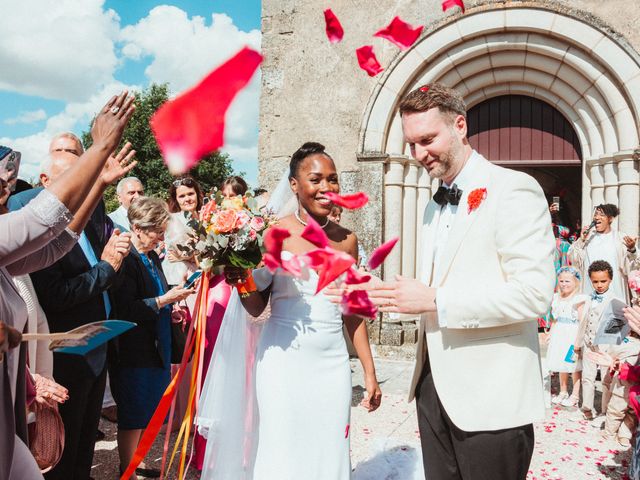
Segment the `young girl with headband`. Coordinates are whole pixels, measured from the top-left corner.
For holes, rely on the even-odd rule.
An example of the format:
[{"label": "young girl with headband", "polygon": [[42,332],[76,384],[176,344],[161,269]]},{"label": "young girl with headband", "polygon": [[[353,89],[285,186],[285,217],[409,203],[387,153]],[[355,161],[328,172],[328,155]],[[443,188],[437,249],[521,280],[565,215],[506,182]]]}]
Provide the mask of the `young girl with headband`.
[{"label": "young girl with headband", "polygon": [[[580,392],[581,372],[582,368],[580,360],[574,352],[574,343],[577,335],[586,296],[578,293],[580,284],[580,273],[573,267],[566,266],[558,269],[558,292],[554,294],[551,309],[552,316],[550,338],[547,354],[547,364],[551,372],[559,372],[561,389],[559,394],[552,399],[552,403],[568,407],[578,406]],[[569,374],[571,374],[573,385],[571,397],[568,390]]]}]

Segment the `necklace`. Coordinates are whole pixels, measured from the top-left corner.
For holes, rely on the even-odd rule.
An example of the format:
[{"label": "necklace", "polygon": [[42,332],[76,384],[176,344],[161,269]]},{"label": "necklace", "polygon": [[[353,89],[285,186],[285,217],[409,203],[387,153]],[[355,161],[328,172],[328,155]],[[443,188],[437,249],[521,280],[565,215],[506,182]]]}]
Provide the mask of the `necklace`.
[{"label": "necklace", "polygon": [[[303,221],[300,216],[299,213],[299,209],[295,211],[294,214],[296,218],[303,226],[307,226],[307,222]],[[323,229],[327,226],[329,222],[329,218],[327,216],[325,223],[322,225],[319,226]]]}]

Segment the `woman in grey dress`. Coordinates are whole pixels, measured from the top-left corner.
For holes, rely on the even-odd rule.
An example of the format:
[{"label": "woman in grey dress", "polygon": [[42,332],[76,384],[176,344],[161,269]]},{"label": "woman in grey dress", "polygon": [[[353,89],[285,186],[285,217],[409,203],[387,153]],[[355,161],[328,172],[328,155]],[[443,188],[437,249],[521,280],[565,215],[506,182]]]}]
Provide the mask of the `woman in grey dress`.
[{"label": "woman in grey dress", "polygon": [[[0,216],[0,320],[22,333],[27,320],[26,306],[12,280],[12,276],[30,273],[50,265],[71,249],[108,184],[129,171],[134,166],[128,153],[129,147],[115,158],[108,159],[120,141],[125,127],[135,108],[133,101],[126,91],[109,101],[96,117],[91,132],[94,142],[77,163],[21,210]],[[19,348],[9,349],[0,365],[0,439],[0,480],[13,479],[37,479],[42,477],[38,468],[26,445],[26,394],[25,390],[26,344],[22,343]],[[0,171],[0,177],[7,173]]]}]

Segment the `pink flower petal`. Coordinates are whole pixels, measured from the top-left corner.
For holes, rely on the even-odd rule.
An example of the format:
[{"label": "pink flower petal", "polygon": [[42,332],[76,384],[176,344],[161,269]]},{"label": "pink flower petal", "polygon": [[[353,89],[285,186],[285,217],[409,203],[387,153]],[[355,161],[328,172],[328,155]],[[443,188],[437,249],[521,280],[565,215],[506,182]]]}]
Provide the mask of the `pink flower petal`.
[{"label": "pink flower petal", "polygon": [[322,228],[312,217],[308,215],[307,218],[307,224],[302,233],[301,237],[308,241],[318,248],[324,248],[328,246],[329,242],[328,238],[326,234]]},{"label": "pink flower petal", "polygon": [[195,166],[201,157],[218,149],[224,144],[225,114],[230,104],[238,92],[244,88],[251,79],[262,60],[260,53],[245,47],[232,58],[211,72],[196,86],[162,105],[149,121],[166,163],[172,173],[184,173]]},{"label": "pink flower petal", "polygon": [[370,300],[366,291],[362,290],[355,290],[343,295],[341,303],[342,309],[342,313],[345,315],[356,315],[368,318],[374,318],[377,312],[377,309]]},{"label": "pink flower petal", "polygon": [[349,285],[350,284],[360,284],[365,283],[371,280],[371,275],[363,274],[358,270],[354,268],[351,268],[346,271],[346,276],[345,283]]},{"label": "pink flower petal", "polygon": [[384,70],[379,63],[373,51],[373,46],[362,46],[356,50],[357,57],[360,68],[366,71],[369,76],[371,77],[375,76]]},{"label": "pink flower petal", "polygon": [[370,270],[373,270],[377,268],[381,265],[399,240],[399,237],[396,237],[381,245],[374,250],[369,260],[368,265]]},{"label": "pink flower petal", "polygon": [[290,237],[291,233],[286,229],[274,226],[268,229],[264,236],[264,244],[266,251],[272,255],[280,263],[281,254],[284,240]]},{"label": "pink flower petal", "polygon": [[465,7],[463,1],[464,0],[444,0],[442,3],[442,8],[443,12],[451,8],[456,6],[460,7],[463,13],[465,12]]},{"label": "pink flower petal", "polygon": [[316,293],[320,292],[324,288],[345,272],[355,264],[355,259],[350,255],[345,252],[335,250],[329,247],[308,251],[305,256],[309,267],[316,271],[319,277]]},{"label": "pink flower petal", "polygon": [[349,209],[358,209],[364,207],[368,203],[369,199],[366,193],[362,192],[358,192],[354,194],[342,195],[332,192],[327,192],[323,195],[330,200],[335,204],[343,207]]},{"label": "pink flower petal", "polygon": [[281,266],[281,262],[275,258],[272,254],[267,252],[268,253],[264,253],[263,258],[263,262],[266,268],[268,268],[271,273],[273,273]]},{"label": "pink flower petal", "polygon": [[403,21],[396,15],[387,27],[384,28],[375,33],[374,36],[385,38],[403,50],[408,49],[417,39],[420,35],[424,27],[423,26],[415,27]]},{"label": "pink flower petal", "polygon": [[332,11],[331,9],[325,9],[324,12],[326,27],[326,34],[331,44],[332,43],[337,43],[341,41],[344,35],[344,31],[336,15]]},{"label": "pink flower petal", "polygon": [[282,269],[289,273],[295,277],[300,277],[302,274],[302,267],[299,259],[296,255],[291,258],[292,259],[282,260],[281,265]]}]

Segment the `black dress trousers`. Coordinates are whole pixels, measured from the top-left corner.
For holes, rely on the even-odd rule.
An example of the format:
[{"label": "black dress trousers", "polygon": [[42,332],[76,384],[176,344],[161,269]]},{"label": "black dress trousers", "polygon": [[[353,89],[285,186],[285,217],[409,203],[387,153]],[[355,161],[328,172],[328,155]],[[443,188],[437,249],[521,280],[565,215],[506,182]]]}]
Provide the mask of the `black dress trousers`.
[{"label": "black dress trousers", "polygon": [[[534,446],[534,433],[532,424],[502,430],[492,431],[465,432],[456,427],[448,416],[439,399],[434,384],[428,358],[420,380],[416,388],[416,397],[418,420],[421,439],[425,476],[427,480],[525,480],[529,468]],[[473,394],[469,392],[469,408],[473,408]]]}]

